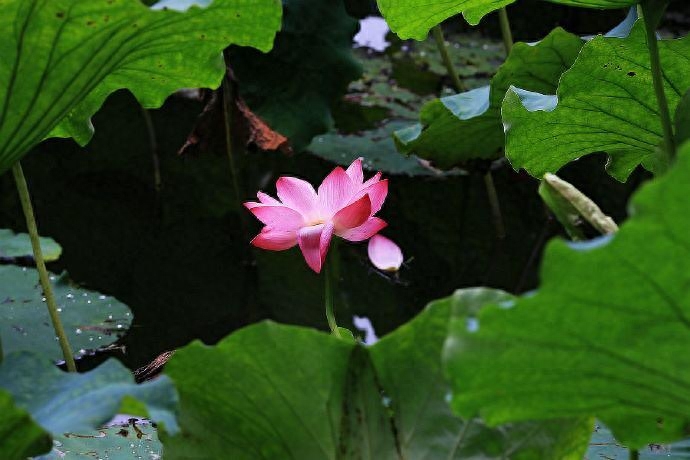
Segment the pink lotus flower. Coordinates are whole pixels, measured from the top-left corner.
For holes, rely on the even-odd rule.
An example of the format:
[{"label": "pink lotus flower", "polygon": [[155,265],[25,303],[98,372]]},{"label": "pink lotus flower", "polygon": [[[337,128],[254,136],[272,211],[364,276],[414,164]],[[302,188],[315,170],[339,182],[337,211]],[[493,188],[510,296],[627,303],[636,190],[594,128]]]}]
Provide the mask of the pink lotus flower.
[{"label": "pink lotus flower", "polygon": [[257,193],[259,202],[246,202],[245,206],[265,225],[261,231],[250,243],[262,249],[281,251],[298,244],[307,263],[317,274],[321,271],[333,235],[355,242],[364,241],[376,234],[388,224],[374,215],[381,209],[387,195],[388,181],[382,180],[380,171],[368,180],[364,181],[361,159],[357,159],[345,170],[338,166],[324,179],[317,192],[308,182],[292,177],[280,177],[277,182],[277,194],[280,201],[262,192]]}]

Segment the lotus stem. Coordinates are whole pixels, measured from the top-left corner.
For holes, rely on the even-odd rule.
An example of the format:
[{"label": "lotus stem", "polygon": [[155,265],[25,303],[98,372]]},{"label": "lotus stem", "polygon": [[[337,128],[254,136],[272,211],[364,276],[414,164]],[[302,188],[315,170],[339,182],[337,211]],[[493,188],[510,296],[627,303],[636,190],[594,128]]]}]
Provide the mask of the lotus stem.
[{"label": "lotus stem", "polygon": [[20,163],[17,161],[13,167],[13,173],[31,241],[36,266],[39,273],[39,277],[49,314],[64,357],[67,368],[69,372],[76,372],[76,366],[70,344],[61,321],[52,287],[41,249],[38,230],[34,213],[26,180]]},{"label": "lotus stem", "polygon": [[[496,237],[503,240],[506,236],[500,204],[490,169],[484,175],[484,182],[486,189],[492,216]],[[455,89],[459,92],[465,91],[465,89],[450,59],[449,54],[441,26],[440,24],[431,29],[439,51],[442,57],[448,73],[455,86]],[[512,38],[510,38],[511,44],[512,47]],[[510,34],[509,25],[508,32]]]},{"label": "lotus stem", "polygon": [[646,31],[646,39],[650,57],[651,70],[654,88],[659,109],[663,132],[664,148],[668,162],[670,163],[675,160],[676,152],[676,148],[673,130],[673,125],[667,99],[664,88],[664,79],[660,60],[660,56],[656,31],[656,26],[651,18],[649,14],[643,14],[643,19]]},{"label": "lotus stem", "polygon": [[339,277],[339,261],[340,263],[338,241],[333,237],[330,245],[329,254],[325,262],[324,272],[325,282],[325,311],[328,324],[332,334],[337,338],[343,338],[341,334],[335,318],[335,294]]},{"label": "lotus stem", "polygon": [[446,68],[448,74],[451,79],[456,90],[459,92],[465,91],[464,86],[452,63],[446,43],[442,28],[440,24],[439,24],[432,28],[432,34],[436,42],[438,50],[442,58],[442,60]]},{"label": "lotus stem", "polygon": [[157,195],[159,195],[162,189],[162,178],[160,170],[160,164],[159,149],[155,129],[152,118],[148,109],[141,107],[141,111],[146,127],[149,140],[149,144],[151,152],[154,182],[154,187]]},{"label": "lotus stem", "polygon": [[508,16],[506,7],[504,7],[499,9],[498,13],[499,17],[500,28],[501,32],[506,53],[506,55],[509,55],[514,43],[513,40],[512,33]]},{"label": "lotus stem", "polygon": [[500,203],[493,179],[491,171],[487,171],[483,177],[487,193],[496,235],[497,238],[502,239],[506,238],[506,233],[501,210]]},{"label": "lotus stem", "polygon": [[630,449],[629,454],[629,459],[632,460],[639,460],[639,451],[635,449]]}]

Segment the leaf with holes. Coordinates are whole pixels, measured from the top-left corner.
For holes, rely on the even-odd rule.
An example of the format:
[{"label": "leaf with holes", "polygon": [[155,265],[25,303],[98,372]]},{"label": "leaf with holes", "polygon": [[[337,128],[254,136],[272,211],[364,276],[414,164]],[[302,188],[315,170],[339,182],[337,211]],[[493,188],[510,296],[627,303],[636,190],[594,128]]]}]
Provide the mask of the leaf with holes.
[{"label": "leaf with holes", "polygon": [[158,107],[173,91],[187,87],[218,87],[224,72],[221,51],[230,44],[253,46],[264,51],[271,49],[274,34],[280,26],[281,6],[279,0],[216,0],[205,8],[192,7],[184,13],[170,10],[156,11],[149,9],[138,0],[0,0],[0,93],[0,174],[8,169],[33,146],[46,137],[72,137],[82,145],[89,142],[93,129],[89,120],[110,93],[123,88],[130,90],[145,107]]},{"label": "leaf with holes", "polygon": [[445,354],[447,370],[454,390],[453,407],[464,416],[480,415],[491,424],[590,414],[601,419],[621,442],[634,448],[653,442],[665,442],[684,438],[690,423],[690,355],[685,352],[690,346],[690,218],[687,198],[690,193],[690,144],[685,143],[674,168],[662,177],[645,186],[631,201],[631,217],[614,236],[576,244],[554,241],[547,248],[541,270],[541,285],[535,294],[522,297],[511,303],[495,304],[479,312],[477,326],[468,330],[464,317],[453,320]]},{"label": "leaf with holes", "polygon": [[534,91],[547,92],[555,91],[561,74],[571,66],[584,43],[582,39],[557,27],[543,40],[536,44],[516,43],[508,58],[491,81],[492,85],[435,100],[425,105],[420,114],[421,123],[395,132],[394,137],[399,150],[404,153],[413,153],[432,162],[440,168],[449,168],[477,158],[492,159],[502,155],[504,136],[500,113],[502,100],[511,84]]},{"label": "leaf with holes", "polygon": [[[610,158],[608,172],[619,180],[625,180],[635,167],[640,164],[654,172],[662,168],[657,150],[663,136],[653,84],[644,29],[639,21],[627,38],[597,37],[585,45],[574,64],[560,79],[556,97],[514,88],[509,90],[503,102],[502,113],[506,134],[506,155],[515,168],[523,168],[536,177],[540,177],[547,172],[555,172],[568,163],[582,156],[597,152],[607,152]],[[690,86],[690,37],[676,40],[660,40],[659,45],[662,62],[664,66],[665,90],[673,114],[682,96]]]}]

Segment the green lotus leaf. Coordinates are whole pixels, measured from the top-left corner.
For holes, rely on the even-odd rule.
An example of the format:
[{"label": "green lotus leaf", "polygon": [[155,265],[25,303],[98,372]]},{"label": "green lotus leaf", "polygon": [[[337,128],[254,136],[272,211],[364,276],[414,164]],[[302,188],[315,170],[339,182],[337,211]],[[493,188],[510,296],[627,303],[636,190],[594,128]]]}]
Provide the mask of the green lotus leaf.
[{"label": "green lotus leaf", "polygon": [[333,459],[468,458],[581,459],[593,426],[590,418],[553,421],[543,424],[522,424],[493,430],[477,420],[465,421],[453,415],[446,399],[449,389],[442,372],[440,358],[451,310],[450,301],[440,301],[430,306],[414,320],[369,348],[309,329],[266,322],[241,329],[212,348],[196,342],[176,352],[164,372],[173,379],[180,394],[179,422],[182,432],[177,436],[161,435],[167,458],[231,458],[236,459],[275,458]]},{"label": "green lotus leaf", "polygon": [[515,0],[434,0],[426,2],[422,6],[417,0],[377,0],[378,8],[393,32],[403,39],[411,38],[420,41],[425,39],[430,29],[445,20],[457,14],[461,13],[470,24],[477,25],[484,15],[514,2]]},{"label": "green lotus leaf", "polygon": [[23,409],[17,407],[14,403],[10,394],[0,388],[0,458],[10,460],[21,459],[40,454],[49,450],[52,444],[49,435],[33,421],[30,415]]},{"label": "green lotus leaf", "polygon": [[623,8],[641,3],[643,0],[545,0],[550,2],[569,6],[602,9],[612,9]]},{"label": "green lotus leaf", "polygon": [[250,108],[274,129],[288,138],[293,149],[299,153],[309,144],[315,135],[324,133],[333,127],[332,106],[341,99],[351,81],[360,77],[362,69],[352,52],[352,40],[358,29],[358,21],[347,14],[343,0],[285,0],[283,27],[276,37],[274,48],[267,55],[248,48],[233,47],[228,54],[230,64],[239,83],[240,93]]},{"label": "green lotus leaf", "polygon": [[676,143],[680,145],[686,141],[690,140],[690,90],[688,90],[680,101],[676,110],[675,121],[675,129]]},{"label": "green lotus leaf", "polygon": [[0,109],[0,174],[8,169],[32,147],[47,137],[71,137],[84,146],[94,131],[89,119],[100,107],[107,96],[118,89],[129,89],[145,107],[159,107],[171,92],[187,87],[218,87],[225,70],[220,52],[230,44],[253,46],[264,51],[270,50],[275,32],[280,27],[281,7],[279,0],[216,0],[206,8],[192,7],[184,13],[171,10],[153,11],[137,0],[82,1],[78,0],[0,0]]},{"label": "green lotus leaf", "polygon": [[110,423],[106,426],[93,430],[55,434],[54,439],[54,447],[49,454],[39,457],[39,460],[60,460],[66,458],[93,457],[113,460],[148,459],[153,460],[162,457],[162,445],[157,437],[157,431],[154,425],[147,421],[139,419],[128,419],[124,418],[123,422]]},{"label": "green lotus leaf", "polygon": [[[30,238],[28,234],[16,234],[8,229],[0,229],[0,259],[12,259],[29,257],[33,257],[33,252]],[[62,252],[61,246],[51,238],[40,237],[40,244],[45,262],[58,260]]]},{"label": "green lotus leaf", "polygon": [[611,429],[616,438],[629,447],[638,448],[648,443],[661,443],[685,438],[690,421],[690,355],[684,352],[690,345],[690,219],[687,197],[690,192],[690,144],[685,143],[671,172],[645,186],[631,199],[631,217],[614,236],[576,244],[555,240],[547,248],[541,270],[541,285],[536,293],[482,309],[470,329],[462,315],[453,320],[445,352],[445,362],[454,392],[452,405],[458,413],[468,417],[479,415],[491,424],[594,414]]},{"label": "green lotus leaf", "polygon": [[[405,39],[411,38],[420,41],[425,39],[430,29],[456,14],[462,13],[465,19],[472,25],[477,25],[486,14],[511,4],[516,0],[433,0],[420,5],[416,0],[377,0],[379,9],[391,28],[400,38]],[[638,4],[642,0],[545,0],[554,3],[587,8],[610,9],[622,8]]]},{"label": "green lotus leaf", "polygon": [[178,431],[174,414],[178,396],[169,379],[165,377],[139,385],[135,384],[130,371],[113,358],[87,373],[65,373],[40,356],[29,352],[16,352],[7,355],[0,366],[0,388],[11,394],[17,406],[28,411],[36,422],[49,432],[55,434],[86,432],[99,427],[113,418],[123,406],[123,400],[134,398],[144,404],[147,413],[131,414],[147,416],[174,432]]},{"label": "green lotus leaf", "polygon": [[[607,152],[610,157],[608,172],[619,180],[625,180],[632,170],[640,164],[654,172],[660,169],[658,150],[663,136],[653,84],[643,25],[638,22],[628,38],[597,37],[586,44],[574,64],[560,79],[556,96],[511,88],[504,99],[502,113],[506,134],[506,155],[516,169],[523,168],[536,177],[540,177],[547,172],[555,172],[563,166],[585,155],[597,152]],[[690,63],[690,38],[675,40],[659,40],[659,47],[664,70],[666,95],[673,114],[690,83],[690,74],[686,71]]]},{"label": "green lotus leaf", "polygon": [[[37,270],[30,268],[0,265],[0,332],[3,347],[6,353],[21,350],[30,350],[57,361],[64,358],[55,335],[43,297]],[[132,319],[129,308],[114,298],[78,287],[64,274],[60,276],[50,275],[62,322],[77,358],[96,349],[103,347],[115,341],[129,329]]]},{"label": "green lotus leaf", "polygon": [[536,44],[517,43],[488,86],[435,100],[425,105],[420,114],[420,124],[396,132],[394,137],[399,150],[404,153],[412,153],[430,160],[440,168],[449,168],[475,158],[491,159],[499,157],[504,144],[504,136],[501,118],[501,104],[508,88],[513,85],[539,92],[551,92],[556,90],[560,76],[572,65],[584,43],[582,39],[557,27],[543,40]]}]

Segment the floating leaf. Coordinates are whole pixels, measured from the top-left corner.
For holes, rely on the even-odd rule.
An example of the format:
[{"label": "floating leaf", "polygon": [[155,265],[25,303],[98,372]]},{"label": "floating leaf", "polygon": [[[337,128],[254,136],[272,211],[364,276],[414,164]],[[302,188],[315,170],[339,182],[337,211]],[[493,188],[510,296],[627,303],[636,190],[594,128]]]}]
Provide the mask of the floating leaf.
[{"label": "floating leaf", "polygon": [[420,41],[425,39],[430,29],[456,14],[462,13],[466,20],[473,25],[477,25],[484,15],[514,2],[515,0],[434,0],[426,2],[423,6],[423,12],[419,10],[421,6],[417,0],[377,0],[380,12],[384,16],[392,31],[396,33],[400,38],[405,39],[411,38]]},{"label": "floating leaf", "polygon": [[122,406],[123,400],[133,398],[145,404],[146,414],[132,414],[147,416],[174,432],[178,430],[174,414],[177,398],[174,388],[168,378],[162,377],[147,383],[136,385],[130,371],[116,360],[110,359],[95,369],[85,373],[65,373],[40,356],[29,352],[16,352],[6,356],[0,368],[0,387],[11,394],[17,406],[27,410],[38,424],[51,433],[56,434],[75,432],[86,432],[99,427],[113,418]]},{"label": "floating leaf", "polygon": [[[38,279],[38,273],[35,269],[12,266],[0,266],[0,333],[6,353],[18,350],[30,350],[56,360],[62,359],[62,354],[51,323]],[[62,321],[76,357],[114,342],[129,328],[132,319],[129,309],[114,298],[74,286],[64,274],[58,277],[51,275],[54,292]]]},{"label": "floating leaf", "polygon": [[591,432],[591,423],[587,418],[491,429],[476,420],[466,423],[452,414],[446,400],[448,389],[440,364],[440,355],[450,314],[450,302],[444,301],[432,305],[413,321],[369,348],[309,329],[266,322],[241,329],[212,348],[196,342],[176,352],[166,367],[166,374],[173,378],[180,394],[179,420],[182,431],[179,436],[161,436],[169,458],[231,458],[235,459],[272,458],[363,458],[388,459],[411,458],[466,458],[481,454],[483,459],[500,458],[581,459]]},{"label": "floating leaf", "polygon": [[555,91],[561,74],[571,66],[583,45],[582,39],[557,27],[543,40],[536,44],[516,43],[508,58],[491,81],[491,85],[435,100],[425,105],[420,114],[420,124],[395,132],[395,139],[399,150],[405,153],[413,153],[431,161],[436,165],[445,169],[476,158],[492,159],[500,156],[504,143],[503,127],[501,121],[501,103],[510,85],[515,85],[535,91],[547,92]]},{"label": "floating leaf", "polygon": [[[508,92],[503,103],[502,114],[506,132],[506,155],[516,169],[522,167],[537,178],[548,172],[555,172],[567,163],[587,154],[604,151],[610,155],[609,173],[620,180],[624,180],[639,163],[653,172],[657,169],[657,148],[662,141],[662,128],[650,70],[649,54],[642,24],[638,22],[629,37],[621,39],[617,38],[597,37],[586,44],[574,64],[561,78],[556,97],[513,88]],[[690,63],[690,38],[676,40],[660,40],[659,47],[664,69],[666,95],[672,111],[676,109],[682,96],[690,85],[690,74],[686,71]]]},{"label": "floating leaf", "polygon": [[[29,257],[33,257],[33,253],[31,241],[28,234],[16,234],[8,229],[0,229],[0,260],[5,259],[12,259]],[[49,262],[58,260],[62,252],[61,246],[51,238],[40,237],[40,244],[45,261]]]},{"label": "floating leaf", "polygon": [[271,128],[287,137],[296,153],[302,151],[315,135],[326,132],[334,125],[330,107],[343,95],[349,83],[361,75],[361,67],[352,54],[352,39],[358,29],[358,22],[347,14],[342,0],[285,0],[284,5],[283,29],[278,33],[273,50],[265,55],[251,49],[235,47],[228,54],[230,63],[238,82],[241,96],[253,112],[266,121]]},{"label": "floating leaf", "polygon": [[462,316],[453,321],[446,351],[446,361],[454,392],[453,407],[464,416],[480,415],[491,424],[589,414],[599,417],[624,444],[637,448],[651,442],[665,442],[684,438],[690,423],[690,401],[687,390],[690,385],[690,357],[685,351],[690,345],[690,222],[687,197],[690,192],[690,144],[685,144],[674,168],[665,175],[644,187],[632,200],[631,217],[614,236],[577,244],[554,241],[548,246],[541,271],[542,283],[536,294],[523,297],[513,303],[494,305],[480,311],[475,329],[469,330]]},{"label": "floating leaf", "polygon": [[[623,460],[631,458],[629,449],[619,443],[613,436],[609,429],[605,426],[598,423],[590,441],[590,445],[587,451],[586,459],[598,459]],[[662,457],[668,460],[677,460],[690,458],[690,440],[686,440],[671,444],[650,444],[644,447],[639,450],[639,460],[657,460]]]},{"label": "floating leaf", "polygon": [[27,458],[48,451],[52,444],[49,435],[33,421],[30,415],[23,409],[18,408],[14,403],[9,393],[0,388],[0,458],[9,460]]},{"label": "floating leaf", "polygon": [[105,2],[74,0],[0,0],[0,51],[4,64],[0,69],[0,87],[8,89],[0,93],[0,174],[6,170],[32,147],[46,137],[72,137],[83,145],[91,138],[93,128],[89,120],[110,93],[123,88],[129,89],[145,107],[158,107],[175,90],[186,87],[217,87],[224,72],[221,51],[231,43],[256,47],[264,51],[271,48],[274,34],[280,25],[281,6],[277,0],[216,0],[206,8],[193,7],[184,13],[173,11],[153,11],[136,0],[113,0]]},{"label": "floating leaf", "polygon": [[406,158],[398,153],[391,135],[396,130],[408,124],[403,121],[392,121],[379,128],[361,133],[347,134],[330,133],[316,137],[308,149],[311,153],[341,165],[348,166],[355,158],[365,157],[365,167],[370,170],[381,171],[391,174],[405,174],[413,176],[422,175],[439,175],[440,171],[436,172],[432,169],[423,166],[417,158],[412,157]]},{"label": "floating leaf", "polygon": [[158,439],[156,428],[148,421],[134,419],[136,423],[116,423],[90,431],[55,434],[55,445],[49,454],[42,456],[37,460],[59,460],[65,458],[88,456],[113,460],[127,460],[135,458],[154,460],[162,457],[162,445]]}]

